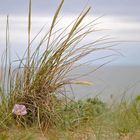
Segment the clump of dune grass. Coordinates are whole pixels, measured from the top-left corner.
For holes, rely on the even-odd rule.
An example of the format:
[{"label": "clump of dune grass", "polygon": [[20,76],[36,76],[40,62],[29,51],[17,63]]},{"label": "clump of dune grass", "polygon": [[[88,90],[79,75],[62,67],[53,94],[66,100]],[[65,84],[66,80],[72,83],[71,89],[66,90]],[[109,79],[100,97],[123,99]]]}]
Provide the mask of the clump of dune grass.
[{"label": "clump of dune grass", "polygon": [[[87,81],[75,81],[73,77],[67,77],[68,73],[74,68],[76,62],[77,62],[87,55],[100,50],[108,50],[111,46],[110,41],[106,38],[102,37],[98,39],[83,45],[79,45],[81,41],[88,37],[93,32],[97,31],[95,27],[94,27],[96,19],[84,25],[83,22],[90,10],[90,8],[84,9],[74,21],[69,25],[63,29],[54,30],[57,25],[59,14],[61,10],[64,0],[62,0],[59,6],[54,15],[51,26],[46,33],[39,42],[37,46],[33,46],[36,51],[32,51],[32,45],[34,41],[40,34],[43,29],[43,27],[40,31],[32,40],[31,37],[31,25],[32,27],[31,19],[32,15],[31,8],[31,0],[29,0],[28,30],[28,44],[27,49],[23,57],[18,59],[19,64],[17,68],[13,68],[11,59],[10,58],[9,35],[9,19],[7,16],[6,35],[6,50],[2,58],[1,84],[0,91],[0,124],[1,128],[7,129],[15,125],[27,127],[31,126],[35,126],[39,128],[44,131],[48,130],[49,127],[56,125],[56,122],[60,121],[62,118],[56,110],[59,105],[59,101],[56,95],[59,94],[66,95],[62,91],[65,85],[78,84],[86,85],[91,84]],[[27,115],[23,116],[17,116],[11,112],[15,104],[25,105],[27,109]],[[40,50],[45,43],[46,48],[42,53]]]}]

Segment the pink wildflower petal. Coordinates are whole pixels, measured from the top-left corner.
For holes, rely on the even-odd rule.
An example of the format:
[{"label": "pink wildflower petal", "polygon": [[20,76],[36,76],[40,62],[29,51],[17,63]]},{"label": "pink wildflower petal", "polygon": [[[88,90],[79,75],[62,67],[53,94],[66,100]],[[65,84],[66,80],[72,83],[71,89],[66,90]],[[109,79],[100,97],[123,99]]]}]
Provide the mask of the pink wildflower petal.
[{"label": "pink wildflower petal", "polygon": [[27,111],[25,110],[21,112],[21,115],[26,115],[27,113]]},{"label": "pink wildflower petal", "polygon": [[12,113],[16,114],[17,115],[22,116],[27,114],[27,110],[25,106],[26,105],[15,104],[13,108]]},{"label": "pink wildflower petal", "polygon": [[17,110],[18,110],[18,105],[16,103],[13,108],[13,112]]}]

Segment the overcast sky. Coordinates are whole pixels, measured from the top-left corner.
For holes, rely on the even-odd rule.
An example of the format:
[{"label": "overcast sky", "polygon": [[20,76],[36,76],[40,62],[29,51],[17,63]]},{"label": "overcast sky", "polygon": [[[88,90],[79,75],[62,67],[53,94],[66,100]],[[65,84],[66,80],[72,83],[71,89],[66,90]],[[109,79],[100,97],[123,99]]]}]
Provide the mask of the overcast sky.
[{"label": "overcast sky", "polygon": [[[140,1],[138,0],[65,0],[65,3],[63,9],[64,12],[69,14],[73,14],[78,12],[79,11],[87,4],[91,6],[92,6],[93,10],[95,14],[103,14],[119,16],[131,16],[134,18],[136,17],[140,19],[139,14],[140,16],[140,7],[139,9]],[[26,15],[28,0],[0,0],[0,10],[1,14],[9,14],[7,13],[14,15]],[[50,0],[52,1],[46,0],[32,0],[33,2],[33,8],[34,14],[45,15],[47,15],[55,11],[56,7],[57,7],[61,0]]]},{"label": "overcast sky", "polygon": [[[118,58],[113,64],[130,65],[140,65],[140,8],[140,0],[84,0],[65,0],[65,2],[62,10],[61,15],[63,19],[63,27],[74,18],[86,5],[92,7],[91,11],[87,19],[91,20],[98,16],[105,15],[101,20],[100,18],[101,23],[98,28],[106,29],[110,29],[106,34],[115,37],[119,40],[134,41],[130,43],[124,43],[118,46],[119,50],[123,53],[124,57]],[[4,48],[5,34],[5,27],[6,15],[10,15],[10,25],[11,45],[13,49],[18,55],[22,54],[25,49],[24,45],[26,45],[27,35],[27,18],[28,4],[28,0],[0,0],[0,51],[2,52]],[[32,0],[32,20],[33,24],[32,31],[32,35],[36,34],[43,25],[48,22],[51,22],[52,16],[60,2],[60,0]]]}]

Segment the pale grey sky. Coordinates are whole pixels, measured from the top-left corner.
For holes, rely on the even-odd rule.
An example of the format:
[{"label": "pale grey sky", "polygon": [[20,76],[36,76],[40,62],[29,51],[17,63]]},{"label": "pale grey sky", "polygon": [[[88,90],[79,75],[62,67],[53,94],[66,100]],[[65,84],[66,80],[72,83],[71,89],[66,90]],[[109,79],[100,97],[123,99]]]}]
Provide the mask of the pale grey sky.
[{"label": "pale grey sky", "polygon": [[[94,10],[93,10],[95,14],[103,14],[121,16],[129,16],[136,17],[140,18],[139,16],[140,14],[140,7],[139,9],[140,1],[138,0],[65,0],[65,2],[63,10],[66,14],[67,13],[71,14],[76,13],[79,11],[88,3],[88,5],[92,6]],[[8,14],[21,15],[25,15],[26,13],[28,2],[28,0],[0,0],[0,12],[3,14]],[[35,14],[46,15],[47,15],[55,11],[56,7],[57,7],[61,0],[50,0],[52,1],[44,0],[33,0],[33,9]]]},{"label": "pale grey sky", "polygon": [[[119,50],[123,53],[125,57],[121,57],[112,64],[131,65],[140,65],[140,8],[140,0],[65,0],[65,2],[61,14],[63,18],[63,26],[65,26],[65,23],[69,22],[83,9],[86,4],[92,7],[92,9],[88,17],[89,21],[98,16],[105,15],[101,20],[100,18],[101,24],[99,28],[111,29],[105,34],[118,38],[118,40],[124,40],[133,41],[133,43],[124,43],[118,46]],[[28,0],[0,0],[0,33],[1,31],[0,38],[0,51],[4,50],[5,38],[5,27],[6,15],[9,14],[10,16],[10,29],[11,41],[11,45],[14,50],[21,55],[25,49],[24,45],[26,45],[27,36],[27,20]],[[61,0],[32,0],[33,24],[32,31],[33,35],[36,34],[43,25],[48,22],[51,22],[52,16]]]}]

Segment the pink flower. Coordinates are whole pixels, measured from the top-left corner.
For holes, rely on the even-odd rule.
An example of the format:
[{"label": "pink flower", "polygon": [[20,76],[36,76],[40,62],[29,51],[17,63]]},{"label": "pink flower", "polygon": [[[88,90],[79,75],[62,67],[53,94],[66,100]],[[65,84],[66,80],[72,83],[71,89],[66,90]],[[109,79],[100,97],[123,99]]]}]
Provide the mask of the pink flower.
[{"label": "pink flower", "polygon": [[15,104],[13,108],[12,113],[16,114],[18,116],[22,116],[27,114],[27,110],[25,106],[26,105]]}]

